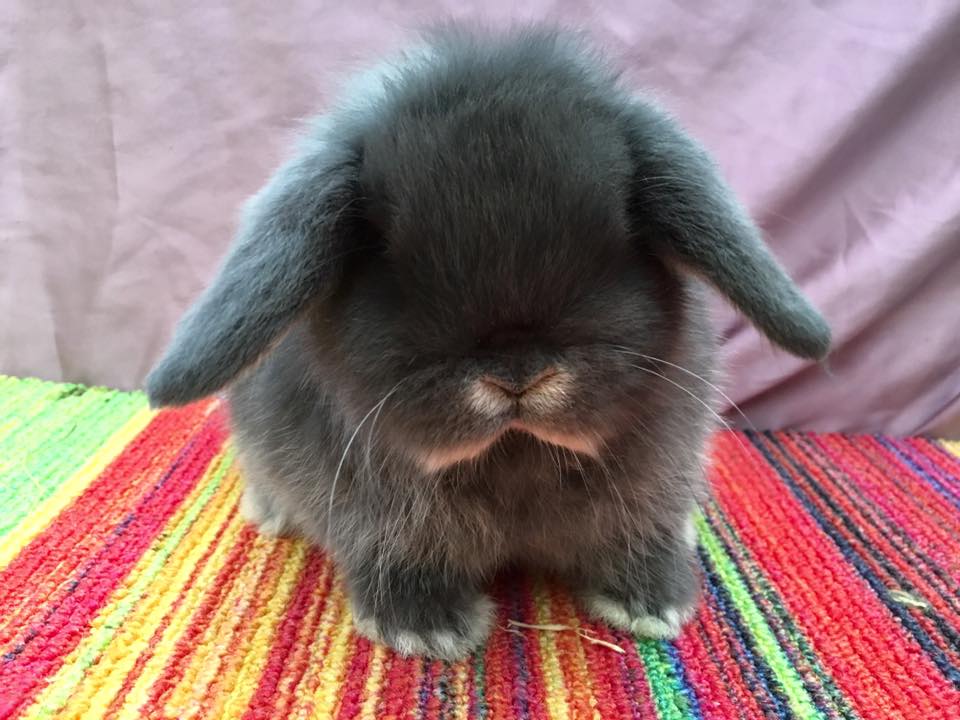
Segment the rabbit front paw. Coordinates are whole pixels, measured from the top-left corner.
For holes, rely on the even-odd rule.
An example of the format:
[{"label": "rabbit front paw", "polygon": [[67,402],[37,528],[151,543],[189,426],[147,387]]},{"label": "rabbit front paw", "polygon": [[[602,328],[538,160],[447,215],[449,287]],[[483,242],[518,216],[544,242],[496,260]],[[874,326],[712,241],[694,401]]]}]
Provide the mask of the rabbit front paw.
[{"label": "rabbit front paw", "polygon": [[423,656],[452,661],[462,659],[483,644],[490,632],[494,619],[494,605],[490,598],[480,592],[469,580],[426,568],[381,568],[371,563],[359,563],[347,571],[354,626],[360,634],[375,642],[386,644],[404,656]]},{"label": "rabbit front paw", "polygon": [[354,625],[359,634],[371,640],[389,646],[403,656],[422,656],[450,661],[456,661],[462,659],[481,646],[488,636],[493,623],[494,611],[492,602],[487,596],[479,595],[465,607],[431,607],[423,606],[412,612],[391,612],[378,615],[355,616]]}]

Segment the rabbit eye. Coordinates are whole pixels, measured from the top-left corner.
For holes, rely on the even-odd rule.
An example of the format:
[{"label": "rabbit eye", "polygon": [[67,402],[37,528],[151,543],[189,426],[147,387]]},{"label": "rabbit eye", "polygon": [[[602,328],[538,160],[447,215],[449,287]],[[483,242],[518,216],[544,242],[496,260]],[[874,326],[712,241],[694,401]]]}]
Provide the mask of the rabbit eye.
[{"label": "rabbit eye", "polygon": [[523,323],[516,323],[508,325],[493,327],[476,337],[476,346],[485,348],[498,349],[524,344],[530,341],[534,333],[534,328],[531,324]]}]

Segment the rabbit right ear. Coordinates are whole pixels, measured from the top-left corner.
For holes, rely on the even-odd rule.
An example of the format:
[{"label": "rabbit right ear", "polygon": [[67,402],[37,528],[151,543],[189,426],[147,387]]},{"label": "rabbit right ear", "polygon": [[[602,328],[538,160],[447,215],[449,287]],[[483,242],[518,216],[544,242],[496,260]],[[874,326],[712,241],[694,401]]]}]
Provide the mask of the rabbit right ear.
[{"label": "rabbit right ear", "polygon": [[636,101],[625,111],[628,146],[632,156],[633,173],[629,197],[630,215],[635,236],[683,268],[707,279],[753,322],[772,341],[801,358],[823,359],[830,348],[831,330],[821,315],[809,304],[761,240],[761,233],[741,208],[706,152],[663,112],[649,104]]},{"label": "rabbit right ear", "polygon": [[265,353],[311,300],[330,290],[344,255],[349,253],[345,211],[359,195],[357,188],[357,161],[348,151],[326,148],[289,161],[245,207],[237,237],[216,279],[181,319],[168,350],[148,376],[146,384],[151,406],[183,405],[217,391]]}]

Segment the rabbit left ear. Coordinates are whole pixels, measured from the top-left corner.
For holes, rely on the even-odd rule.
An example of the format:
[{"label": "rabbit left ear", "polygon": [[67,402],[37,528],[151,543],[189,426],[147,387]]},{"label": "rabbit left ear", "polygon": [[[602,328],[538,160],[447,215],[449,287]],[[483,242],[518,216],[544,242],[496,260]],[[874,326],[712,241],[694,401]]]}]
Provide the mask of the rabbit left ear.
[{"label": "rabbit left ear", "polygon": [[636,239],[654,243],[662,256],[707,279],[755,324],[773,342],[797,356],[821,360],[829,351],[831,332],[823,317],[810,305],[764,245],[759,230],[743,211],[706,152],[662,112],[645,103],[635,102],[626,111],[626,136],[633,163],[628,211]]},{"label": "rabbit left ear", "polygon": [[341,226],[345,210],[357,196],[355,162],[344,154],[329,151],[298,158],[280,169],[273,178],[245,207],[238,235],[216,279],[181,319],[169,348],[147,378],[147,391],[152,406],[182,405],[215,392],[264,355],[310,301],[330,290],[337,276],[350,233]]}]

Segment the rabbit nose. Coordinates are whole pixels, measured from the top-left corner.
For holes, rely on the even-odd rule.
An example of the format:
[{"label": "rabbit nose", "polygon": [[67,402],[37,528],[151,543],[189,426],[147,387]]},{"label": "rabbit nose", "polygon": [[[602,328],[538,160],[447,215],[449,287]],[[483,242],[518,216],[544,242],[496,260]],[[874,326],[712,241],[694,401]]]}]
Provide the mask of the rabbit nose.
[{"label": "rabbit nose", "polygon": [[519,398],[539,386],[549,383],[551,379],[557,376],[560,372],[555,368],[546,368],[540,372],[521,380],[509,379],[494,375],[486,375],[480,378],[480,382],[492,390],[514,398]]},{"label": "rabbit nose", "polygon": [[471,383],[467,398],[470,405],[480,414],[492,417],[501,417],[506,413],[516,413],[522,409],[524,413],[536,416],[553,413],[569,405],[574,384],[574,380],[570,372],[562,368],[548,367],[536,373],[512,376],[504,373],[483,375]]}]

